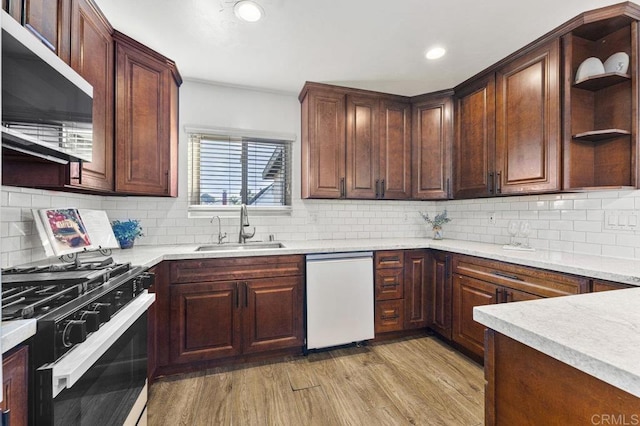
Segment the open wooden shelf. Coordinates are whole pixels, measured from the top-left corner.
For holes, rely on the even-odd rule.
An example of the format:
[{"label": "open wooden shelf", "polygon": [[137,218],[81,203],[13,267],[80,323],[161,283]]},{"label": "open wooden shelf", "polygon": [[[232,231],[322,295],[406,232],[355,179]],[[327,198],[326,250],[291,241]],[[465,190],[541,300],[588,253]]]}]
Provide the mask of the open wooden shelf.
[{"label": "open wooden shelf", "polygon": [[619,129],[604,129],[602,130],[596,130],[580,133],[572,136],[573,139],[577,140],[597,142],[602,141],[632,134],[630,132],[625,130]]},{"label": "open wooden shelf", "polygon": [[602,89],[608,87],[630,80],[631,78],[629,74],[625,74],[613,72],[614,73],[606,73],[588,77],[577,82],[573,86],[577,88],[592,91],[597,91]]}]

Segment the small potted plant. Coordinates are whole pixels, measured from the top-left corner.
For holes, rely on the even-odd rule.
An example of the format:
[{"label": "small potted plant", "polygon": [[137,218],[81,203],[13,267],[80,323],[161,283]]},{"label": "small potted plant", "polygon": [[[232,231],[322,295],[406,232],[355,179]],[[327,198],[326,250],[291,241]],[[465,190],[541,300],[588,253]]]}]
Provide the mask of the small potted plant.
[{"label": "small potted plant", "polygon": [[117,220],[112,221],[112,228],[122,250],[123,249],[132,248],[134,244],[134,240],[139,237],[144,236],[139,220],[133,219],[123,221]]},{"label": "small potted plant", "polygon": [[441,213],[436,215],[435,218],[431,219],[428,213],[419,212],[424,220],[432,226],[433,234],[433,240],[439,240],[443,239],[443,235],[442,226],[447,223],[451,221],[451,219],[447,217],[447,211],[446,209]]}]

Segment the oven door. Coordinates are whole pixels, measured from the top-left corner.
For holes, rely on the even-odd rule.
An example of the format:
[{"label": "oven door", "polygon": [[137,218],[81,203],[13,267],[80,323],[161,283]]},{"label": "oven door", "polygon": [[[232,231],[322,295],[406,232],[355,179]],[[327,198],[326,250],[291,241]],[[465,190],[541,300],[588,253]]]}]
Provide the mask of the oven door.
[{"label": "oven door", "polygon": [[[57,362],[40,368],[36,372],[37,395],[36,410],[36,425],[118,425],[136,423],[146,404],[147,348],[147,321],[145,297],[139,296],[84,342],[76,347]],[[147,300],[153,301],[154,295],[145,295]],[[100,333],[108,330],[109,336]]]}]

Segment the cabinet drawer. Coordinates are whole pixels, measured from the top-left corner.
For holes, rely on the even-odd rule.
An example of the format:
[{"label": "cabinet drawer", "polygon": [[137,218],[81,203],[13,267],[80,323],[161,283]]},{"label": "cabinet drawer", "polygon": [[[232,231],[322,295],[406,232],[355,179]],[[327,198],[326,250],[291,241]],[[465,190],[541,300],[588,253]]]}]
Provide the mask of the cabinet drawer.
[{"label": "cabinet drawer", "polygon": [[383,269],[375,271],[375,296],[376,300],[381,300],[402,299],[403,295],[404,269],[394,268],[396,269]]},{"label": "cabinet drawer", "polygon": [[615,290],[633,288],[634,286],[626,284],[614,282],[599,280],[592,280],[592,291],[595,292]]},{"label": "cabinet drawer", "polygon": [[376,269],[397,268],[402,268],[404,265],[404,252],[401,250],[397,250],[393,251],[376,251],[374,257],[375,267]]},{"label": "cabinet drawer", "polygon": [[479,279],[488,282],[543,297],[554,297],[588,292],[590,282],[587,278],[512,264],[491,260],[462,255],[458,255],[454,257],[453,267],[455,273]]},{"label": "cabinet drawer", "polygon": [[290,276],[302,275],[304,270],[304,255],[289,255],[287,256],[266,256],[188,260],[171,262],[170,275],[172,284],[179,283],[186,283],[243,280],[256,278]]},{"label": "cabinet drawer", "polygon": [[403,330],[404,318],[404,302],[401,298],[400,300],[392,300],[376,302],[375,311],[375,332],[380,333]]}]

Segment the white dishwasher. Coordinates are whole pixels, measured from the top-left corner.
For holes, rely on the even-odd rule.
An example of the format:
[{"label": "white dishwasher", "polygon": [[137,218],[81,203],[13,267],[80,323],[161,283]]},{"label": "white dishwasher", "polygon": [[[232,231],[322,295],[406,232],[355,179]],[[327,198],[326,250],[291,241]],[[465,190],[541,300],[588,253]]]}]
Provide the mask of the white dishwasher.
[{"label": "white dishwasher", "polygon": [[373,252],[353,252],[310,255],[306,255],[306,318],[307,332],[306,349],[317,349],[359,342],[374,338],[374,297]]}]

